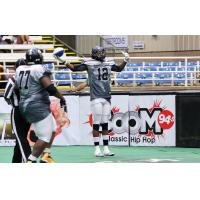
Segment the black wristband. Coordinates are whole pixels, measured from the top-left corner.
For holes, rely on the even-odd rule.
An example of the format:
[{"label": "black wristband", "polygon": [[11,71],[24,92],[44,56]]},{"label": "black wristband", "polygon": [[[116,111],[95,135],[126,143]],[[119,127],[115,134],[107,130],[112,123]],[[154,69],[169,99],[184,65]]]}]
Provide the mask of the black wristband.
[{"label": "black wristband", "polygon": [[50,85],[46,88],[46,89],[50,96],[54,96],[57,92],[57,88],[52,84]]}]

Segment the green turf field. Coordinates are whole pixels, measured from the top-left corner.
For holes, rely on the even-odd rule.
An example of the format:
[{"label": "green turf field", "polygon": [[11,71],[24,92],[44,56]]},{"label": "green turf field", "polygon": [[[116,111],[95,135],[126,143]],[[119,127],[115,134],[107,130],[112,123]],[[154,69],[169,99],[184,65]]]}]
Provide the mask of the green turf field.
[{"label": "green turf field", "polygon": [[[111,163],[122,163],[120,162],[127,163],[200,163],[200,148],[188,148],[166,147],[109,147],[116,155],[113,157],[109,157],[97,158],[93,156],[94,147],[90,146],[68,146],[66,147],[52,147],[52,154],[54,159],[59,163],[96,163],[100,162]],[[0,147],[0,163],[10,163],[13,151],[13,147]]]}]

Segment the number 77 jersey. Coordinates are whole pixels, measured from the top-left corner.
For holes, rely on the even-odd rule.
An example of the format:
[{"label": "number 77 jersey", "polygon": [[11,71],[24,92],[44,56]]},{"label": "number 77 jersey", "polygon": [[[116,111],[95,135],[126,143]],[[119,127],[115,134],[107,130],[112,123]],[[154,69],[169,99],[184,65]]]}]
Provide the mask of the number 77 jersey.
[{"label": "number 77 jersey", "polygon": [[[20,94],[20,101],[19,103],[20,109],[24,114],[28,113],[28,110],[38,110],[39,106],[41,110],[41,108],[48,109],[50,103],[49,96],[48,92],[46,91],[40,82],[41,78],[45,76],[50,76],[50,72],[45,69],[46,68],[41,65],[22,65],[17,68],[15,78],[17,87],[19,88]],[[29,122],[33,122],[37,119],[30,119]],[[39,110],[44,113],[46,112],[44,111]],[[39,116],[36,117],[40,118]],[[42,115],[41,118],[43,117]]]}]

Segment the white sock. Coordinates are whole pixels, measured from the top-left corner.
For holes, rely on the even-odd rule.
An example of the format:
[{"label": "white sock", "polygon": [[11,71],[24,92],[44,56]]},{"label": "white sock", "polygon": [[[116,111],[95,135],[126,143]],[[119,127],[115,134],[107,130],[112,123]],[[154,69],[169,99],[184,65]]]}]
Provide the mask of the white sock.
[{"label": "white sock", "polygon": [[100,148],[100,146],[95,146],[95,150],[97,151],[101,151]]},{"label": "white sock", "polygon": [[28,160],[35,161],[37,160],[37,157],[36,157],[31,154],[28,158]]},{"label": "white sock", "polygon": [[108,146],[104,146],[104,151],[106,152],[110,151],[109,150]]}]

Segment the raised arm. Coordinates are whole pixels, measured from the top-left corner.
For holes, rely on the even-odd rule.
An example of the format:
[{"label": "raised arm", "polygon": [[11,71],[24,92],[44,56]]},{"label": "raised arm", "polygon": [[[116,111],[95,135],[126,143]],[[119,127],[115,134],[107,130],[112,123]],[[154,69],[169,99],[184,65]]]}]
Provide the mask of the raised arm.
[{"label": "raised arm", "polygon": [[80,64],[75,66],[72,64],[68,62],[65,62],[66,67],[73,71],[86,71],[87,69],[87,65],[83,64]]},{"label": "raised arm", "polygon": [[111,69],[112,71],[121,72],[124,68],[129,60],[129,54],[126,52],[122,52],[123,56],[124,54],[124,59],[122,63],[119,65],[113,65]]},{"label": "raised arm", "polygon": [[87,65],[84,64],[74,65],[69,62],[70,61],[66,59],[66,56],[61,56],[61,57],[54,55],[53,55],[55,58],[57,60],[65,65],[66,65],[66,67],[70,69],[72,71],[86,71],[87,69]]}]

